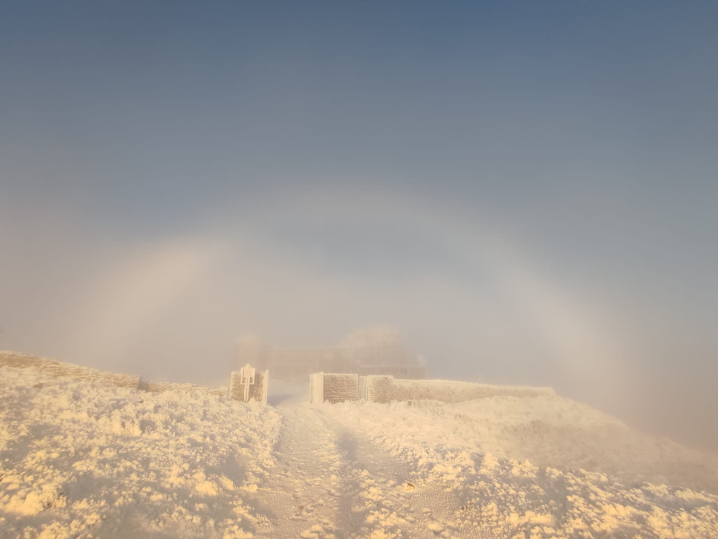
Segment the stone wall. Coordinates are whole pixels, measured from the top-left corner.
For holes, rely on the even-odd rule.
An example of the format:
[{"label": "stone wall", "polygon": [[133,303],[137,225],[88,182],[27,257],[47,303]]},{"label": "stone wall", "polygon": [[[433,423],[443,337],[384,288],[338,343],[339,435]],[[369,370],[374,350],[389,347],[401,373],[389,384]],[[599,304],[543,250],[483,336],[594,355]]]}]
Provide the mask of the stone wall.
[{"label": "stone wall", "polygon": [[[267,398],[269,371],[255,371],[255,383],[250,385],[248,401],[254,401],[266,404]],[[245,385],[242,381],[241,376],[241,371],[235,371],[231,373],[229,392],[229,397],[235,400],[244,401]]]},{"label": "stone wall", "polygon": [[386,403],[391,402],[394,398],[394,381],[392,376],[384,375],[371,375],[360,377],[360,382],[359,399],[371,402]]},{"label": "stone wall", "polygon": [[[543,395],[555,395],[554,389],[539,387],[482,384],[476,383],[440,380],[410,380],[392,379],[391,400],[401,401],[414,400],[436,400],[446,402],[459,402],[481,398],[499,396],[532,397]],[[388,395],[385,391],[376,393],[383,399]]]},{"label": "stone wall", "polygon": [[0,367],[31,368],[53,376],[69,378],[107,385],[138,389],[140,384],[140,376],[107,372],[86,367],[28,355],[9,352],[0,352]]},{"label": "stone wall", "polygon": [[[344,374],[322,373],[318,373],[314,375],[317,384],[321,378],[322,389],[321,393],[322,402],[329,402],[334,403],[348,401],[355,401],[359,396],[359,374]],[[312,398],[317,390],[316,387],[312,389]]]},{"label": "stone wall", "polygon": [[387,375],[360,376],[358,398],[369,402],[387,403],[393,401],[426,400],[436,400],[446,402],[459,402],[481,398],[499,396],[531,397],[556,394],[552,388],[526,386],[482,384],[466,382],[439,380],[415,380],[397,379]]},{"label": "stone wall", "polygon": [[269,371],[257,371],[255,377],[255,383],[253,388],[253,392],[251,392],[253,400],[266,404],[267,399],[268,379]]}]

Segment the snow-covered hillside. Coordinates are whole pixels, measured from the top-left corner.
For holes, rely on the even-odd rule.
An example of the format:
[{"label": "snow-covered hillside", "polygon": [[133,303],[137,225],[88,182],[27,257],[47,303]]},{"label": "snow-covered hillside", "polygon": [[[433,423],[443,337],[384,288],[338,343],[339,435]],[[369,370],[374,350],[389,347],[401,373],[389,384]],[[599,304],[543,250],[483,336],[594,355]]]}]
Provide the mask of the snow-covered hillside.
[{"label": "snow-covered hillside", "polygon": [[617,420],[581,404],[560,397],[542,396],[533,398],[495,397],[454,404],[425,402],[339,404],[322,411],[391,455],[410,465],[417,488],[441,501],[443,523],[462,537],[653,537],[718,538],[718,458],[634,431]]},{"label": "snow-covered hillside", "polygon": [[282,537],[323,538],[463,537],[515,539],[617,537],[615,538],[718,538],[718,465],[715,458],[632,430],[620,422],[583,405],[558,397],[495,397],[453,404],[432,402],[379,404],[350,402],[334,405],[308,405],[305,393],[270,396],[268,407],[244,404],[198,390],[155,393],[57,377],[31,369],[0,368],[0,538],[199,538]]},{"label": "snow-covered hillside", "polygon": [[205,393],[153,393],[46,376],[31,369],[0,369],[0,537],[56,538],[75,537],[195,536],[244,537],[267,518],[245,503],[243,497],[256,491],[274,465],[272,448],[280,433],[280,416],[272,408],[244,405],[210,396]]}]

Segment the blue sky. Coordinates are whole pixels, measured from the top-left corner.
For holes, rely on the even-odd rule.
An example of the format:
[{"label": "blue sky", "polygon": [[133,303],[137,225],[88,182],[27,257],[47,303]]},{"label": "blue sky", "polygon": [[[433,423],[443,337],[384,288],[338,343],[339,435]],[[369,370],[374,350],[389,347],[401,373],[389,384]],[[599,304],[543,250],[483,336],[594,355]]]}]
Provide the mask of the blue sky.
[{"label": "blue sky", "polygon": [[718,374],[718,211],[718,33],[718,6],[711,2],[280,3],[268,2],[184,3],[180,2],[66,3],[4,2],[0,7],[0,329],[0,347],[179,381],[217,379],[229,369],[237,336],[251,330],[288,346],[335,342],[357,325],[390,324],[400,328],[437,376],[544,384],[650,430],[699,446],[718,449],[718,400],[711,384]]}]

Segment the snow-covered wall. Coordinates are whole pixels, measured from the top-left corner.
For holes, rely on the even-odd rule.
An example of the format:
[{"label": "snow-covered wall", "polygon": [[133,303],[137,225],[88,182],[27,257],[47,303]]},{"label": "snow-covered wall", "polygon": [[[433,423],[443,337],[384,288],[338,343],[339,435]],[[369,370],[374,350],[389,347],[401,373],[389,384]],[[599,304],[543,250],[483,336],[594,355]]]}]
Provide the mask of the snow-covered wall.
[{"label": "snow-covered wall", "polygon": [[393,401],[426,400],[435,400],[447,402],[460,402],[479,398],[495,396],[506,396],[527,397],[545,395],[556,395],[552,388],[505,385],[495,385],[443,380],[415,380],[395,379],[391,376],[376,375],[361,377],[360,384],[359,398],[373,402],[385,403]]},{"label": "snow-covered wall", "polygon": [[316,373],[310,376],[310,402],[328,402],[332,403],[356,400],[363,400],[380,403],[388,403],[394,401],[429,400],[448,402],[459,402],[487,397],[498,396],[532,397],[537,396],[556,395],[552,388],[506,385],[495,385],[443,380],[419,380],[397,379],[390,375],[375,375],[359,376],[355,374],[338,374]]},{"label": "snow-covered wall", "polygon": [[310,374],[310,403],[320,403],[324,402],[324,373],[321,372],[317,373]]},{"label": "snow-covered wall", "polygon": [[[248,401],[255,401],[266,404],[267,398],[269,371],[255,371],[254,384],[249,384]],[[231,378],[229,390],[229,397],[235,400],[244,401],[245,385],[242,381],[241,371],[235,371],[231,373]]]},{"label": "snow-covered wall", "polygon": [[394,391],[393,376],[389,375],[369,375],[360,377],[359,394],[359,399],[371,402],[386,403],[393,401]]},{"label": "snow-covered wall", "polygon": [[401,380],[393,379],[393,400],[399,401],[414,400],[435,400],[447,402],[459,402],[486,397],[500,396],[531,397],[543,395],[556,395],[552,388],[523,386],[497,385],[441,380]]},{"label": "snow-covered wall", "polygon": [[358,400],[359,379],[359,375],[354,374],[320,373],[310,374],[310,402],[324,402],[337,403],[347,401]]},{"label": "snow-covered wall", "polygon": [[52,376],[65,377],[102,384],[137,389],[140,384],[140,376],[105,372],[90,368],[24,354],[2,351],[0,355],[0,367],[30,368]]}]

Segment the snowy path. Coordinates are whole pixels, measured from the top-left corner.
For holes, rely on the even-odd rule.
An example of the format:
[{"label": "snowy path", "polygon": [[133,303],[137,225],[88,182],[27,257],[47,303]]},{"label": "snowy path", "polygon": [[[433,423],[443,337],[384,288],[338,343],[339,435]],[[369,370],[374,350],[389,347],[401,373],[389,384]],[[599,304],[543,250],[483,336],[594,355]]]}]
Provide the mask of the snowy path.
[{"label": "snowy path", "polygon": [[332,432],[325,427],[319,418],[308,412],[306,407],[294,405],[280,405],[277,409],[282,418],[282,432],[276,451],[277,465],[259,493],[260,499],[274,510],[273,526],[264,534],[269,537],[295,537],[301,534],[305,537],[331,537],[334,532],[334,522],[338,507],[336,497],[341,463]]},{"label": "snowy path", "polygon": [[436,537],[429,527],[431,523],[437,531],[440,527],[431,521],[429,511],[422,506],[423,496],[419,496],[412,484],[406,484],[411,472],[407,465],[371,444],[368,438],[350,430],[331,417],[324,406],[312,406],[294,399],[280,404],[276,408],[283,418],[282,434],[277,449],[277,468],[259,494],[263,501],[274,510],[273,526],[264,533],[268,537],[338,538],[363,537],[385,538],[404,537]]}]

